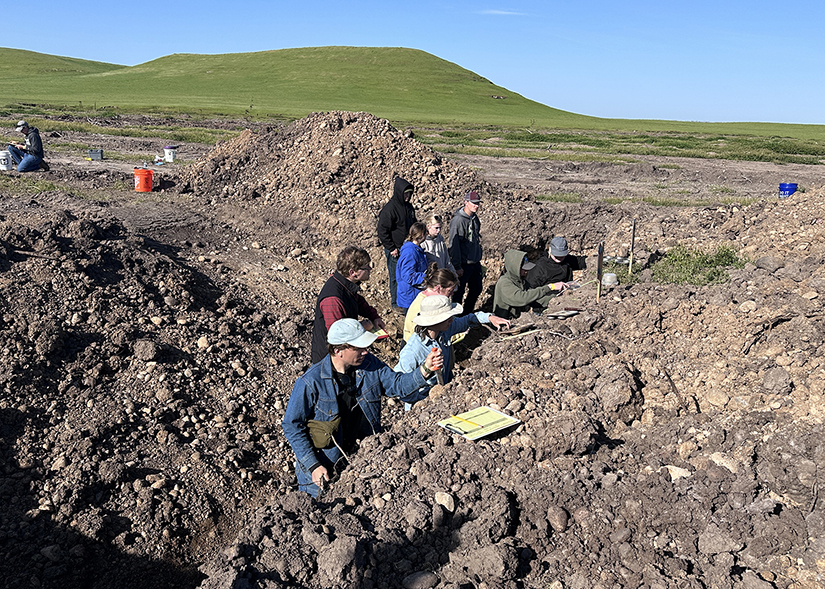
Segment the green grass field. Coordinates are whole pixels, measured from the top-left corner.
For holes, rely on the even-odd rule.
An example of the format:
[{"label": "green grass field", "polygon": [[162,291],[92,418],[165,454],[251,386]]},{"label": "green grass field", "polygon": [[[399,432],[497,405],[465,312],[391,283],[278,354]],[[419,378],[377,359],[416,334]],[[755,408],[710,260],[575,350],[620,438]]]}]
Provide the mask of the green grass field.
[{"label": "green grass field", "polygon": [[[415,128],[419,140],[445,152],[585,161],[632,161],[633,156],[654,155],[816,164],[825,162],[825,126],[760,123],[709,123],[648,120],[601,119],[559,110],[524,98],[470,71],[422,51],[402,48],[319,47],[236,54],[210,55],[176,54],[131,67],[0,48],[0,94],[7,102],[0,102],[0,116],[7,118],[49,116],[50,126],[57,124],[55,113],[81,114],[87,118],[116,116],[120,113],[144,113],[173,116],[183,114],[198,117],[241,117],[251,120],[293,120],[317,111],[339,110],[366,111],[402,126]],[[210,142],[228,135],[208,131],[164,128],[170,140]],[[103,132],[140,135],[141,129],[118,128]],[[83,125],[75,120],[62,123],[68,127]]]},{"label": "green grass field", "polygon": [[[343,110],[364,111],[396,121],[424,121],[438,123],[489,123],[510,125],[527,124],[532,120],[572,122],[588,118],[554,109],[529,100],[456,65],[421,51],[399,48],[325,47],[222,55],[172,55],[132,67],[90,63],[42,55],[43,66],[37,67],[38,54],[0,48],[0,93],[19,102],[68,106],[107,107],[141,111],[148,110],[210,114],[244,114],[258,117],[299,118],[313,111]],[[20,53],[27,54],[28,68],[17,67]]]}]

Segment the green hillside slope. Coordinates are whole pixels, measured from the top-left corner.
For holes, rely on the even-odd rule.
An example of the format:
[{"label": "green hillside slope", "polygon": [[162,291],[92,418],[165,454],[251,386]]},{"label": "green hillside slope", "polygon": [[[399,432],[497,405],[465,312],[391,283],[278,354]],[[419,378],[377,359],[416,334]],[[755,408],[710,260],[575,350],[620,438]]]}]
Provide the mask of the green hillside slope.
[{"label": "green hillside slope", "polygon": [[20,58],[18,50],[0,49],[0,62],[8,64],[0,70],[0,92],[8,101],[71,105],[80,103],[115,106],[127,109],[157,108],[184,111],[201,111],[295,117],[322,110],[362,110],[393,120],[426,121],[449,123],[528,124],[532,121],[568,126],[574,124],[581,125],[590,118],[547,107],[494,84],[472,72],[422,51],[402,48],[320,47],[237,54],[211,55],[175,54],[133,67],[117,66],[30,53],[28,67],[8,67]]},{"label": "green hillside slope", "polygon": [[648,120],[603,119],[566,112],[527,99],[468,70],[420,50],[399,48],[339,47],[318,47],[247,53],[212,55],[175,54],[132,67],[49,55],[0,47],[0,115],[19,113],[34,117],[45,110],[31,105],[107,111],[114,107],[124,112],[149,112],[241,116],[259,119],[269,117],[295,119],[316,111],[342,110],[365,111],[401,124],[518,129],[572,129],[593,132],[746,135],[765,138],[790,137],[811,142],[810,149],[819,158],[825,138],[825,126],[764,123],[712,123]]},{"label": "green hillside slope", "polygon": [[71,79],[80,76],[124,69],[126,66],[51,55],[16,49],[0,48],[0,82],[5,92],[6,83],[24,85],[28,80],[37,85],[41,82],[48,82],[67,78]]}]

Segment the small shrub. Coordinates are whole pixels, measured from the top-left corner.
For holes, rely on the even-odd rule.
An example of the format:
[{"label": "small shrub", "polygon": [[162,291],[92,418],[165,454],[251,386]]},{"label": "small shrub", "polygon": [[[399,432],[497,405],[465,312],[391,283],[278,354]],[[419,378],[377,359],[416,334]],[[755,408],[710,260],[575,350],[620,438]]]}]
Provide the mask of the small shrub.
[{"label": "small shrub", "polygon": [[740,258],[735,250],[729,246],[720,246],[714,253],[710,254],[690,249],[680,245],[669,250],[663,259],[653,264],[652,268],[654,280],[661,283],[682,284],[692,284],[698,286],[723,283],[729,278],[725,269],[731,267],[739,268],[744,267],[745,260]]}]

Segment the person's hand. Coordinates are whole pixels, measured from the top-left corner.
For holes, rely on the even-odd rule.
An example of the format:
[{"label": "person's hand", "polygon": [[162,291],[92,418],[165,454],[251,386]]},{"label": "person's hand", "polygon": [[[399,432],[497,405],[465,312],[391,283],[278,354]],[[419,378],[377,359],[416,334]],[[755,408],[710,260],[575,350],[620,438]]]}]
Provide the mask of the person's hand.
[{"label": "person's hand", "polygon": [[382,318],[378,317],[373,322],[375,327],[379,329],[383,329],[386,330],[386,325]]},{"label": "person's hand", "polygon": [[568,284],[565,282],[557,282],[555,283],[551,283],[550,285],[552,290],[556,291],[560,291],[560,292],[565,290],[568,288]]},{"label": "person's hand", "polygon": [[372,330],[374,325],[372,321],[368,319],[365,319],[361,321],[360,322],[365,331],[370,331]]},{"label": "person's hand", "polygon": [[399,249],[397,248],[395,249],[393,249],[390,253],[392,257],[398,258],[399,256]]},{"label": "person's hand", "polygon": [[510,328],[511,324],[510,321],[494,315],[491,315],[489,318],[490,323],[499,330],[503,328]]},{"label": "person's hand", "polygon": [[464,272],[463,268],[456,271],[457,276],[460,278],[462,277]]},{"label": "person's hand", "polygon": [[314,469],[312,473],[312,482],[316,485],[320,487],[322,480],[327,481],[329,480],[328,473],[327,469],[322,465]]},{"label": "person's hand", "polygon": [[443,366],[444,361],[442,352],[438,347],[433,347],[425,360],[425,367],[430,371],[435,371],[441,369]]}]

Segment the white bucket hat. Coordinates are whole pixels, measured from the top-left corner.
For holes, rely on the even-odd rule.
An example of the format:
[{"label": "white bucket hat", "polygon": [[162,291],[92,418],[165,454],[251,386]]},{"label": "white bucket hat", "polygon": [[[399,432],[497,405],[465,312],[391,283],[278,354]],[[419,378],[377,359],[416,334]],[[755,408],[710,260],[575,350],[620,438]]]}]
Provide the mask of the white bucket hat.
[{"label": "white bucket hat", "polygon": [[463,312],[463,308],[461,304],[451,302],[449,298],[443,295],[430,295],[421,302],[420,312],[412,321],[417,325],[427,327],[439,324],[451,317],[459,315]]}]

